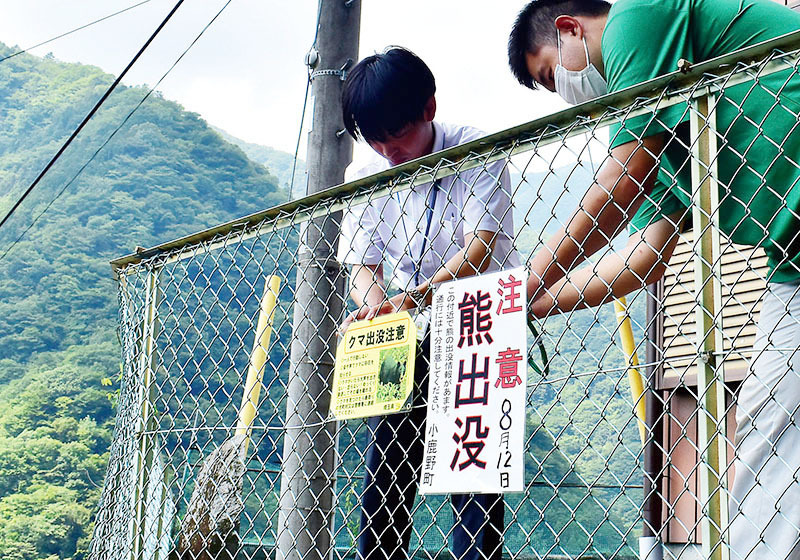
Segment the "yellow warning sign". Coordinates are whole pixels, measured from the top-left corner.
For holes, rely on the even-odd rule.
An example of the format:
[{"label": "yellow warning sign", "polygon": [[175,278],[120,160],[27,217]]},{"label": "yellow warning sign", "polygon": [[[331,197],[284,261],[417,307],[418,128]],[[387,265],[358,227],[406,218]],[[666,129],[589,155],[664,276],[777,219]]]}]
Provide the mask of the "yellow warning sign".
[{"label": "yellow warning sign", "polygon": [[407,312],[383,315],[369,321],[362,321],[351,324],[337,349],[332,394],[331,413],[338,420],[391,414],[410,409],[417,341],[415,324]]}]

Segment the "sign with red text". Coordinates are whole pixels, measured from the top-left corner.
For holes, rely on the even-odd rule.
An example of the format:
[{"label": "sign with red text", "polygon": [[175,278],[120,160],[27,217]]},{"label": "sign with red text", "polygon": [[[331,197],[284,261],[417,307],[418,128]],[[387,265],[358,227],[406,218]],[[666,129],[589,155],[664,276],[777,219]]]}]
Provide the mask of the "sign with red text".
[{"label": "sign with red text", "polygon": [[463,279],[440,285],[434,293],[430,338],[430,368],[424,455],[420,484],[421,494],[464,493],[498,493],[524,491],[524,449],[527,359],[526,296],[526,271],[520,268]]}]

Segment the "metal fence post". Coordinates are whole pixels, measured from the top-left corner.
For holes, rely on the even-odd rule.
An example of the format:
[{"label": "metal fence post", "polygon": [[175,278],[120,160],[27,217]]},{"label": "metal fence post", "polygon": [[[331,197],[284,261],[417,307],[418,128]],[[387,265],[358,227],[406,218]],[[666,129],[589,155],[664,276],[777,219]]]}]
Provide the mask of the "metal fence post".
[{"label": "metal fence post", "polygon": [[144,316],[141,328],[141,342],[138,368],[140,379],[139,401],[140,411],[135,436],[138,440],[136,462],[135,487],[133,496],[132,553],[132,560],[143,560],[146,556],[146,533],[149,504],[149,491],[155,453],[155,436],[148,433],[153,430],[155,421],[154,392],[154,375],[158,360],[155,346],[159,331],[158,313],[159,299],[158,269],[150,269],[147,278]]},{"label": "metal fence post", "polygon": [[711,560],[728,560],[729,553],[722,536],[728,525],[726,412],[722,359],[718,352],[722,350],[721,306],[721,257],[719,219],[719,187],[716,179],[718,154],[715,113],[716,97],[710,94],[694,99],[691,118],[693,206],[692,215],[696,249],[694,255],[695,268],[694,275],[697,345],[697,366],[699,410],[697,422],[698,430],[698,446],[702,455],[700,470],[701,528],[703,556]]},{"label": "metal fence post", "polygon": [[[324,560],[333,552],[333,489],[335,477],[335,425],[326,421],[329,405],[337,332],[344,306],[344,274],[335,257],[341,218],[341,211],[308,222],[302,231],[298,254],[290,370],[287,391],[276,557],[282,560]],[[358,55],[361,1],[320,0],[317,44],[316,65],[311,67],[312,91],[315,100],[312,130],[308,142],[308,194],[312,194],[343,181],[345,169],[352,159],[352,140],[343,131],[340,102],[344,73]]]},{"label": "metal fence post", "polygon": [[104,482],[89,554],[89,560],[122,560],[130,558],[132,549],[133,527],[135,506],[133,494],[136,488],[136,421],[139,411],[133,411],[132,393],[138,392],[135,371],[139,344],[141,340],[138,315],[131,298],[126,274],[117,272],[116,277],[119,284],[119,332],[122,351],[122,367],[116,404],[117,408],[113,440],[109,450],[109,465]]},{"label": "metal fence post", "polygon": [[651,560],[659,560],[663,558],[662,516],[664,495],[662,487],[664,474],[664,404],[662,392],[657,389],[657,378],[663,366],[658,365],[663,359],[663,344],[661,338],[663,331],[663,313],[659,306],[663,299],[663,280],[647,288],[647,301],[646,322],[647,326],[646,353],[646,378],[648,390],[645,395],[646,421],[647,436],[643,451],[643,475],[642,536],[640,540],[640,558]]}]

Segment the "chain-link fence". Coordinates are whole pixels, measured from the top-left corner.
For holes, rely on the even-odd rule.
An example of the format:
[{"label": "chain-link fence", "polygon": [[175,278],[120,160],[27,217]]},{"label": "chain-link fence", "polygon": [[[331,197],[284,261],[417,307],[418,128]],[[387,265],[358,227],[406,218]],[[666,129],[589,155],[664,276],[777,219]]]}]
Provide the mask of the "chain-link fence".
[{"label": "chain-link fence", "polygon": [[[118,418],[92,546],[92,559],[161,560],[167,558],[294,558],[311,548],[316,558],[355,558],[359,543],[386,534],[394,549],[363,544],[363,554],[372,558],[444,558],[483,541],[477,558],[640,558],[639,538],[646,548],[665,542],[666,556],[767,558],[766,552],[789,550],[798,536],[797,348],[800,346],[800,37],[783,38],[114,262],[118,281],[124,370]],[[500,504],[481,502],[485,514],[474,524],[460,504],[441,496],[414,496],[418,473],[412,465],[426,409],[423,395],[417,395],[413,412],[398,416],[388,435],[379,436],[376,420],[333,421],[328,417],[330,376],[339,326],[354,306],[349,287],[362,291],[386,286],[388,295],[417,283],[406,270],[458,260],[459,252],[470,239],[484,242],[482,271],[526,261],[560,235],[603,168],[632,164],[608,154],[621,141],[662,161],[657,182],[642,181],[636,205],[618,208],[636,227],[607,235],[612,244],[566,276],[536,302],[558,300],[566,309],[535,321],[529,339],[524,493],[506,495]],[[631,318],[632,337],[611,305],[585,308],[635,288],[619,316]],[[365,504],[366,487],[377,483],[377,503]],[[400,458],[379,450],[402,440]],[[243,409],[254,406],[255,418],[242,425]],[[379,473],[365,473],[368,462],[382,465]],[[263,294],[273,295],[274,306],[263,307]],[[755,185],[750,199],[740,184]]]}]

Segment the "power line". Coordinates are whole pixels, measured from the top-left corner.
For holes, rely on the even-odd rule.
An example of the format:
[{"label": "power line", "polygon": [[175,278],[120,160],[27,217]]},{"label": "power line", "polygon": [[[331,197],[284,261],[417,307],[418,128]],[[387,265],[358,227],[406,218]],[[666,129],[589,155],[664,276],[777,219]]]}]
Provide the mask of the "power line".
[{"label": "power line", "polygon": [[140,2],[91,22],[61,34],[57,36],[22,50],[16,52],[3,58],[0,58],[0,63],[14,57],[67,36],[76,32],[82,30],[126,12],[147,3],[153,0],[144,0]]},{"label": "power line", "polygon": [[308,99],[309,90],[311,85],[310,72],[307,81],[305,90],[304,101],[300,121],[297,141],[293,159],[292,170],[289,188],[289,201],[293,199],[294,184],[297,162],[301,140]]},{"label": "power line", "polygon": [[35,225],[39,220],[75,181],[124,126],[152,94],[156,89],[184,57],[203,35],[209,27],[213,24],[233,0],[227,0],[227,1],[195,38],[159,79],[148,91],[137,104],[126,116],[123,120],[111,133],[92,155],[73,176],[28,226],[6,250],[0,256],[0,263],[8,254]]},{"label": "power line", "polygon": [[86,116],[31,184],[19,198],[3,218],[0,222],[0,229],[3,226],[51,168],[104,103],[116,88],[123,78],[152,42],[182,4],[185,0],[179,0],[141,48]]},{"label": "power line", "polygon": [[[306,84],[304,99],[295,151],[293,160],[292,171],[289,188],[289,200],[291,201],[293,196],[295,175],[297,162],[301,140],[310,87],[312,82],[311,76],[312,70],[309,66],[308,71],[308,76]],[[321,16],[322,0],[319,0],[317,16],[315,27],[315,33],[311,49],[314,50],[316,49],[319,32],[320,20]]]}]

